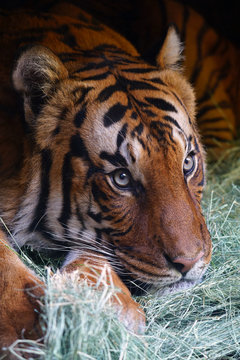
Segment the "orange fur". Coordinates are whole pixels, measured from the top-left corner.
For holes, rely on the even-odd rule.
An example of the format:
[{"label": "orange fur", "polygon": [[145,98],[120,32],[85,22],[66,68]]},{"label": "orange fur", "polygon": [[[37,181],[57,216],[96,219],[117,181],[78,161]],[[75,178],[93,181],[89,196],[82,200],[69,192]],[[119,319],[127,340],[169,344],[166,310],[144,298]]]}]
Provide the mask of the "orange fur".
[{"label": "orange fur", "polygon": [[[18,246],[30,245],[37,249],[63,250],[68,254],[62,270],[72,271],[83,263],[79,276],[86,276],[90,283],[94,283],[91,270],[107,265],[114,285],[122,290],[117,296],[121,304],[120,320],[127,316],[130,320],[129,326],[134,332],[143,326],[144,316],[138,305],[131,297],[129,289],[134,293],[142,286],[158,294],[190,286],[199,281],[206,270],[211,258],[211,240],[201,210],[200,202],[205,181],[205,155],[199,137],[195,115],[195,96],[192,88],[181,73],[178,63],[181,45],[177,33],[172,27],[169,31],[164,44],[158,55],[158,66],[152,66],[143,61],[136,50],[126,39],[107,27],[94,21],[91,16],[77,8],[60,4],[47,14],[36,14],[29,11],[1,14],[1,23],[4,33],[0,40],[6,54],[1,64],[3,102],[0,106],[0,152],[1,156],[0,177],[0,211]],[[38,280],[26,269],[9,248],[0,247],[0,274],[6,281],[1,293],[0,318],[6,319],[0,323],[0,345],[7,344],[21,335],[21,329],[26,328],[25,337],[36,320],[30,299],[25,292],[17,291]],[[16,49],[33,43],[38,44],[21,50],[13,70],[13,85],[23,99],[24,105],[19,105],[11,81],[9,64],[13,64]],[[26,319],[14,317],[21,309],[26,311]],[[12,133],[7,123],[13,124],[16,130]],[[8,301],[14,297],[20,298],[17,303]],[[19,116],[24,106],[24,122]],[[102,257],[102,263],[96,264],[97,256]],[[10,328],[13,324],[16,330],[13,334]],[[120,305],[112,298],[115,307]]]},{"label": "orange fur", "polygon": [[93,0],[85,1],[79,0],[79,6],[93,13],[97,19],[104,22],[122,34],[134,44],[142,56],[153,64],[160,45],[168,27],[174,24],[177,28],[184,48],[183,54],[184,74],[194,87],[196,92],[197,106],[197,120],[203,143],[206,147],[210,158],[217,158],[226,148],[231,146],[232,140],[236,138],[240,125],[239,119],[240,105],[240,70],[239,65],[240,49],[226,38],[219,34],[206,22],[204,18],[190,7],[174,0],[137,0],[119,2],[106,0],[101,1]]},{"label": "orange fur", "polygon": [[38,316],[40,308],[38,300],[43,294],[43,284],[20,260],[14,251],[9,247],[4,234],[0,231],[0,272],[1,276],[0,289],[0,302],[1,306],[0,315],[0,346],[8,346],[19,338],[23,336],[27,338],[34,339],[41,337],[41,330],[38,321]]}]

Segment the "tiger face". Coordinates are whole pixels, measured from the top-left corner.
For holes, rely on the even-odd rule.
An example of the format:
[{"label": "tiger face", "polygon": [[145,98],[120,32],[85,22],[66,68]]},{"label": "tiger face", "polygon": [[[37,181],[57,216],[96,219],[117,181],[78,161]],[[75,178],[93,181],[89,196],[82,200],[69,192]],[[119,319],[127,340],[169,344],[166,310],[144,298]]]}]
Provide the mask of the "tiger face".
[{"label": "tiger face", "polygon": [[160,293],[188,287],[199,281],[207,268],[211,255],[211,240],[201,210],[200,202],[205,181],[204,151],[201,145],[195,123],[195,105],[193,91],[176,67],[180,55],[180,44],[174,29],[170,29],[158,59],[159,68],[144,63],[139,57],[130,55],[116,48],[106,48],[103,53],[95,50],[91,63],[80,63],[71,73],[50,50],[40,46],[33,47],[23,53],[19,59],[13,75],[15,88],[23,94],[26,121],[28,125],[32,144],[32,152],[22,171],[22,178],[29,176],[25,193],[14,221],[15,237],[20,245],[27,243],[39,248],[67,250],[68,254],[65,265],[81,254],[95,254],[106,257],[119,275],[133,291],[141,288]]}]

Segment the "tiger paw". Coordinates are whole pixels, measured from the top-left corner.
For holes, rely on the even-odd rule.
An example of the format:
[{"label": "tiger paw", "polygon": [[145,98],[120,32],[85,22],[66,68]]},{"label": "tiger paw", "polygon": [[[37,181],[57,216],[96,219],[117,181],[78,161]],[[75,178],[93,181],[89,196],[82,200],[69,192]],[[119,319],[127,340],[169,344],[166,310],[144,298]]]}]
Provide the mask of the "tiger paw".
[{"label": "tiger paw", "polygon": [[143,310],[138,303],[133,300],[129,292],[128,294],[122,292],[118,292],[114,294],[111,302],[117,311],[117,315],[121,323],[123,323],[126,328],[130,331],[136,334],[140,334],[144,333],[146,325],[145,315]]},{"label": "tiger paw", "polygon": [[7,349],[12,343],[18,339],[36,339],[42,336],[39,320],[40,303],[40,299],[44,294],[44,285],[20,260],[14,252],[9,249],[8,262],[0,265],[1,278],[0,295],[0,301],[1,305],[0,310],[0,355],[1,352],[10,358],[10,354],[8,354]]},{"label": "tiger paw", "polygon": [[87,258],[79,257],[65,265],[62,269],[63,273],[67,273],[78,272],[78,280],[86,280],[88,284],[99,289],[109,286],[111,293],[109,303],[115,308],[118,317],[128,330],[138,334],[143,333],[145,328],[145,315],[139,304],[133,300],[130,292],[118,275],[113,269],[106,259],[93,256]]}]

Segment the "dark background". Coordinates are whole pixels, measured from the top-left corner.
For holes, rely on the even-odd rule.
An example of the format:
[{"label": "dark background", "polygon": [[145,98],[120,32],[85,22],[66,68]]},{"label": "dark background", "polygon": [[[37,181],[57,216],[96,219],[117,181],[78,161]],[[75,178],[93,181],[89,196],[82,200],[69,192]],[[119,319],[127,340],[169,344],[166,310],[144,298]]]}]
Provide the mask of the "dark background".
[{"label": "dark background", "polygon": [[[227,0],[223,1],[215,0],[177,0],[180,2],[189,5],[202,14],[209,24],[215,28],[221,34],[225,36],[235,43],[236,45],[240,47],[240,0]],[[9,10],[19,7],[32,7],[43,10],[46,3],[48,4],[55,3],[57,0],[0,0],[1,7]],[[104,3],[104,5],[110,4],[110,7],[125,6],[133,8],[137,6],[138,0],[98,0],[98,3]],[[85,9],[92,0],[86,0],[83,2],[80,0],[84,5]],[[129,17],[129,21],[131,21],[131,17]]]},{"label": "dark background", "polygon": [[218,30],[218,32],[227,37],[232,41],[238,46],[240,47],[240,0],[227,0],[223,1],[211,0],[182,0],[179,2],[189,5],[202,14],[209,24]]}]

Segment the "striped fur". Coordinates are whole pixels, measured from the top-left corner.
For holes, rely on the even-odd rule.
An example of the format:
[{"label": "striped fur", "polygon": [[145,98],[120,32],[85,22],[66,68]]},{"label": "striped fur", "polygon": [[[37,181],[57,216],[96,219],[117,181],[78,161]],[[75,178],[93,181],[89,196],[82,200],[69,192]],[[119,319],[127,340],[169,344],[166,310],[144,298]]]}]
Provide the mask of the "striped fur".
[{"label": "striped fur", "polygon": [[[198,110],[197,119],[204,143],[208,149],[211,147],[215,148],[219,147],[225,148],[235,138],[237,131],[237,126],[239,126],[240,96],[240,70],[239,65],[240,51],[231,42],[217,34],[206,22],[204,18],[188,7],[171,0],[164,0],[162,1],[145,1],[139,17],[139,25],[136,30],[138,33],[138,49],[146,54],[152,51],[153,47],[156,43],[165,27],[170,23],[174,23],[178,27],[181,38],[185,46],[185,74],[196,90]],[[152,26],[152,34],[147,34],[151,41],[145,39],[142,43],[144,30],[143,21],[147,22],[151,17],[150,15],[146,16],[149,12],[154,15],[154,21],[151,22]],[[159,25],[159,23],[163,25],[162,29]]]},{"label": "striped fur", "polygon": [[[0,153],[10,154],[1,158],[0,211],[5,222],[12,233],[16,245],[10,237],[11,246],[31,245],[34,249],[64,252],[67,258],[62,268],[72,272],[83,261],[107,263],[124,294],[123,303],[127,304],[133,313],[132,328],[138,322],[142,324],[143,316],[123,282],[136,294],[140,288],[159,294],[188,287],[200,281],[209,263],[211,256],[211,240],[202,214],[200,205],[205,179],[205,159],[195,119],[195,98],[192,88],[181,73],[178,65],[181,54],[181,45],[174,27],[170,28],[157,59],[158,66],[150,65],[143,61],[133,46],[121,36],[103,25],[97,23],[86,13],[73,10],[71,6],[65,8],[61,7],[52,13],[37,15],[30,12],[2,13],[1,23],[7,27],[1,40],[11,65],[16,48],[24,46],[15,64],[13,74],[13,85],[22,97],[24,105],[18,106],[10,81],[5,76],[9,73],[3,60],[1,68],[3,72],[3,89],[9,96],[7,104],[1,104],[1,127],[5,132],[0,134],[9,141],[0,142],[2,149]],[[14,137],[7,125],[9,121],[18,127],[19,136]],[[78,20],[65,15],[72,11],[78,14]],[[23,106],[25,115],[22,123],[18,117]],[[12,102],[10,111],[5,107]],[[28,46],[35,41],[37,46]]]},{"label": "striped fur", "polygon": [[240,70],[239,63],[240,53],[239,49],[209,26],[203,17],[188,6],[173,0],[159,0],[121,1],[123,2],[102,0],[100,6],[96,0],[80,1],[80,5],[92,11],[97,17],[116,29],[131,41],[146,60],[150,63],[154,63],[163,39],[169,24],[176,24],[181,40],[184,45],[184,73],[196,90],[197,106],[197,120],[203,143],[210,155],[217,158],[222,151],[231,145],[231,141],[236,137],[240,124],[239,119],[240,105]]}]

